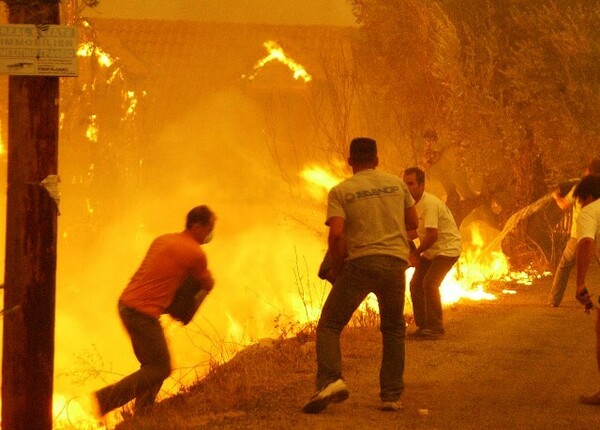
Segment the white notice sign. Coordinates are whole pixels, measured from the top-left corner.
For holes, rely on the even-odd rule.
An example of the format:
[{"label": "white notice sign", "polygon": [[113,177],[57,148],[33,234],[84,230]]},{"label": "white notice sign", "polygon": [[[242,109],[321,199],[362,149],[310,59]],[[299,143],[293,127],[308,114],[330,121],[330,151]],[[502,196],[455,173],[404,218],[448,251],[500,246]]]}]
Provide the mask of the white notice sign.
[{"label": "white notice sign", "polygon": [[19,24],[5,24],[0,26],[0,74],[9,75],[68,76],[78,76],[77,57],[77,30],[74,26]]}]

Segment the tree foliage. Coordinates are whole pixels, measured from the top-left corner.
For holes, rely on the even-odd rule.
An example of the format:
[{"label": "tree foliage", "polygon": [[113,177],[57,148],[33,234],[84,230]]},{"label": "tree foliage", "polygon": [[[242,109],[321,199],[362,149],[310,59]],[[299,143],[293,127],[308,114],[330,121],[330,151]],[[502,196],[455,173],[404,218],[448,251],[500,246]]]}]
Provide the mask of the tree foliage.
[{"label": "tree foliage", "polygon": [[[384,0],[352,0],[354,12],[368,42],[374,79],[392,115],[412,141],[415,161],[443,181],[448,195],[448,203],[460,218],[482,202],[493,203],[502,209],[498,218],[499,225],[515,212],[548,192],[549,186],[563,178],[578,176],[590,157],[600,153],[598,116],[600,105],[600,2],[596,0],[580,0],[564,2],[554,0],[466,1],[442,0],[392,2]],[[525,223],[519,240],[540,242],[546,233],[536,235],[534,225]]]}]

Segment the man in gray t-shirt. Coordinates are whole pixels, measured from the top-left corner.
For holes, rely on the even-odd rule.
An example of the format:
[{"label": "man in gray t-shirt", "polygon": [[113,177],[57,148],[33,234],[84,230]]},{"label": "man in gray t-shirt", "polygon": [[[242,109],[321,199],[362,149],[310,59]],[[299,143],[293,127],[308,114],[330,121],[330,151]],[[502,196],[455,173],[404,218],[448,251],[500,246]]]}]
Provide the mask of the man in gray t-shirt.
[{"label": "man in gray t-shirt", "polygon": [[404,320],[405,274],[409,252],[407,230],[416,229],[418,222],[414,201],[402,180],[397,176],[375,170],[378,162],[376,141],[369,138],[356,138],[351,141],[349,162],[354,175],[331,189],[329,194],[326,224],[329,228],[328,249],[331,264],[326,277],[333,285],[325,303],[318,323],[316,344],[318,365],[316,382],[317,392],[303,407],[304,413],[318,413],[324,410],[329,403],[343,401],[350,395],[342,376],[340,334],[349,321],[352,315],[369,293],[373,292],[378,300],[383,338],[383,354],[380,373],[380,396],[383,410],[397,411],[402,407],[401,397],[403,390],[405,320]]}]

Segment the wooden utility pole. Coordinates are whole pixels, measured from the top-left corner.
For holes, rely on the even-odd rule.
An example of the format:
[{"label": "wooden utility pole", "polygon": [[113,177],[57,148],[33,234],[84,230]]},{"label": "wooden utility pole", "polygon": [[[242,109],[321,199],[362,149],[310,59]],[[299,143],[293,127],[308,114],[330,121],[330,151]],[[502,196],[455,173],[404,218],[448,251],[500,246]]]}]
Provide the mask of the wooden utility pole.
[{"label": "wooden utility pole", "polygon": [[[52,430],[52,396],[53,392],[56,262],[57,204],[49,191],[42,183],[46,178],[57,175],[58,153],[59,77],[9,76],[9,102],[6,237],[3,345],[2,370],[2,428],[13,430]],[[9,24],[59,24],[59,0],[4,0],[9,8]]]}]

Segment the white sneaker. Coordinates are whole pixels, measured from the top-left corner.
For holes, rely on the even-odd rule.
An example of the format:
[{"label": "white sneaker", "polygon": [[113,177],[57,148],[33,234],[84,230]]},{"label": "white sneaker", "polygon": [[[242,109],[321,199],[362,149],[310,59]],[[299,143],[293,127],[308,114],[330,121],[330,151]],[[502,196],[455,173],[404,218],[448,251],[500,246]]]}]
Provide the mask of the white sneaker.
[{"label": "white sneaker", "polygon": [[334,382],[329,384],[315,394],[303,407],[302,410],[305,413],[314,414],[322,412],[327,406],[331,402],[335,403],[345,401],[349,396],[349,392],[345,383],[342,379],[339,379]]},{"label": "white sneaker", "polygon": [[400,400],[396,400],[398,401],[382,401],[381,406],[381,410],[384,411],[396,411],[400,410],[404,408],[403,402]]}]

